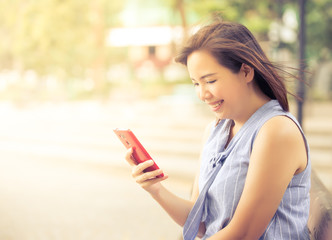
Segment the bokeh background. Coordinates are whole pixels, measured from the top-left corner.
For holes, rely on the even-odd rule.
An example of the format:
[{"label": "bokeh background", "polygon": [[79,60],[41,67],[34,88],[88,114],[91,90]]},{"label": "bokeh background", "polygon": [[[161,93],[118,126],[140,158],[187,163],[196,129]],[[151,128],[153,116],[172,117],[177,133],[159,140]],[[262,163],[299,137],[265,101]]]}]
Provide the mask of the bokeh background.
[{"label": "bokeh background", "polygon": [[[126,0],[120,1],[98,0],[91,1],[83,0],[0,0],[0,223],[0,240],[76,239],[156,240],[180,239],[181,230],[132,179],[129,166],[124,161],[125,150],[113,132],[113,128],[131,128],[159,165],[170,177],[164,184],[180,196],[189,197],[194,176],[197,171],[203,132],[206,125],[215,118],[198,100],[184,67],[174,63],[173,58],[185,40],[216,13],[225,20],[241,22],[253,32],[272,61],[283,64],[286,70],[296,75],[301,63],[305,63],[305,97],[303,113],[303,126],[310,144],[313,168],[328,190],[332,191],[332,5],[331,0],[310,0],[305,1],[285,0],[270,1],[264,0],[159,0]],[[305,57],[301,60],[299,52],[300,1],[305,3]],[[288,78],[287,84],[290,92],[297,94],[300,81]],[[291,110],[296,116],[298,112],[295,98],[290,94]]]}]

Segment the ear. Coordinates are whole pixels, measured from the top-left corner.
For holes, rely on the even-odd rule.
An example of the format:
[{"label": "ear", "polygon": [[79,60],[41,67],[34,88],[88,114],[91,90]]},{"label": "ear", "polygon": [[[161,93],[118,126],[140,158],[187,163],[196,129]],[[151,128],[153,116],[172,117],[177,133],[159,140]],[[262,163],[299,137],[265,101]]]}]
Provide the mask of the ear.
[{"label": "ear", "polygon": [[248,83],[252,81],[254,77],[254,69],[250,66],[244,63],[242,63],[241,70],[243,72],[245,79],[246,77],[246,82]]}]

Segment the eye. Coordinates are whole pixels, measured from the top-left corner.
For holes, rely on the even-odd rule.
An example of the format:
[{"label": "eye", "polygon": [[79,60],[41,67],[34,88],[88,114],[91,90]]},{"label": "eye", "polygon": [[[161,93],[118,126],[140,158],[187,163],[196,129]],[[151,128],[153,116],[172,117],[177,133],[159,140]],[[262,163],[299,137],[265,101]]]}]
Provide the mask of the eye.
[{"label": "eye", "polygon": [[211,80],[213,81],[209,81],[206,83],[211,84],[212,84],[216,82],[216,80]]}]

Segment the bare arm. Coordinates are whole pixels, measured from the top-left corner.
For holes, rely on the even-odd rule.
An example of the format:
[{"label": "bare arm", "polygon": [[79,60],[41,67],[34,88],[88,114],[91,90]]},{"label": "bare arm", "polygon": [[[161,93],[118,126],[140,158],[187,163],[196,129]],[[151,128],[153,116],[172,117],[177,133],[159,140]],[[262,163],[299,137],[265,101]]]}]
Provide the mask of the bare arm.
[{"label": "bare arm", "polygon": [[[153,165],[153,161],[147,161],[143,163],[136,165],[132,158],[132,149],[128,149],[126,156],[126,159],[131,166],[132,164],[132,175],[136,182],[144,189],[151,194],[151,195],[161,206],[169,215],[173,220],[181,226],[185,224],[187,218],[197,198],[199,193],[198,186],[198,178],[199,170],[193,185],[191,200],[184,199],[177,196],[164,187],[161,182],[167,179],[169,177],[165,174],[164,178],[157,178],[155,177],[162,173],[161,169],[155,171],[149,172],[142,172],[147,168],[152,165]],[[207,139],[210,129],[212,125],[210,124],[206,129],[204,134],[203,140],[204,144]],[[200,230],[200,235],[205,232],[205,228],[202,223]]]},{"label": "bare arm", "polygon": [[126,159],[132,167],[132,176],[138,184],[152,196],[171,217],[175,222],[182,226],[183,226],[190,211],[194,203],[193,201],[183,199],[175,195],[166,189],[161,183],[161,182],[165,180],[169,177],[165,174],[164,177],[158,178],[157,176],[163,173],[161,169],[149,172],[144,172],[145,169],[153,165],[153,160],[146,161],[140,164],[136,165],[135,161],[132,158],[132,149],[128,149],[126,156]]},{"label": "bare arm", "polygon": [[251,157],[247,176],[243,192],[236,210],[232,219],[229,225],[210,238],[209,240],[220,239],[226,240],[231,239],[233,240],[238,239],[247,240],[258,239],[264,232],[276,211],[281,201],[285,191],[289,183],[294,175],[304,170],[307,164],[307,160],[306,151],[302,135],[293,121],[286,117],[280,116],[271,119],[262,127],[255,140]]}]

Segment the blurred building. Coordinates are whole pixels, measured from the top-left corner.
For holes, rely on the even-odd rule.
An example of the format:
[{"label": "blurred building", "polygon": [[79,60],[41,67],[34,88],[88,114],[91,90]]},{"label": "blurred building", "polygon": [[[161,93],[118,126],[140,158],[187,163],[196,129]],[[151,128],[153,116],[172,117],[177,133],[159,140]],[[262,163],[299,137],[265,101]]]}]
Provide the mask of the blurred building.
[{"label": "blurred building", "polygon": [[107,45],[114,47],[128,47],[128,53],[129,61],[134,62],[141,65],[143,61],[149,60],[153,62],[155,66],[159,68],[169,64],[173,54],[174,45],[182,41],[182,27],[160,26],[153,26],[151,27],[131,27],[115,28],[110,30],[107,40]]},{"label": "blurred building", "polygon": [[[160,25],[162,26],[130,27],[114,28],[110,30],[106,41],[109,47],[116,47],[125,48],[127,52],[127,61],[125,64],[130,68],[133,73],[131,77],[137,79],[139,82],[144,81],[175,81],[184,79],[186,75],[185,69],[178,64],[174,63],[173,59],[176,53],[176,49],[183,41],[183,28],[179,26]],[[115,78],[110,75],[110,79]]]}]

